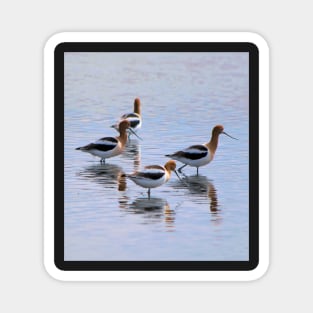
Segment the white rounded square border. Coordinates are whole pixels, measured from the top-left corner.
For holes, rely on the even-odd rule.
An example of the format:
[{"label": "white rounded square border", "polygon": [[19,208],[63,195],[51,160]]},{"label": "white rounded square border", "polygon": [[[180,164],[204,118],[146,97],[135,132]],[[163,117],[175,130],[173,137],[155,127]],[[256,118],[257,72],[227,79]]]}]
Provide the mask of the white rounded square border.
[{"label": "white rounded square border", "polygon": [[[267,43],[260,35],[250,32],[65,32],[56,34],[49,38],[44,48],[44,266],[48,273],[55,279],[65,281],[249,281],[258,279],[266,273],[269,265],[269,49]],[[248,271],[63,271],[57,268],[54,263],[54,51],[56,46],[64,42],[249,42],[255,44],[259,51],[259,264],[255,269]]]}]

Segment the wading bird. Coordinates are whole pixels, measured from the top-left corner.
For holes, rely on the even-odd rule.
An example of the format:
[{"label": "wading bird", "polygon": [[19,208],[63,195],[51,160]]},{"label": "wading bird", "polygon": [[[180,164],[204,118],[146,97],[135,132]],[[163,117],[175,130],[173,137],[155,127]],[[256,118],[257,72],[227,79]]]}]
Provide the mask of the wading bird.
[{"label": "wading bird", "polygon": [[105,163],[105,159],[113,157],[118,155],[122,153],[125,147],[127,140],[127,132],[128,128],[132,132],[130,127],[130,123],[128,120],[124,120],[119,123],[119,129],[120,135],[117,137],[106,137],[99,139],[93,143],[88,144],[88,145],[76,148],[76,150],[81,150],[79,151],[87,152],[93,155],[101,158],[100,161],[101,163]]},{"label": "wading bird", "polygon": [[150,199],[150,189],[158,187],[165,183],[169,180],[171,176],[171,172],[174,171],[180,180],[180,178],[176,171],[176,163],[174,160],[170,160],[163,166],[157,165],[153,165],[147,166],[141,171],[136,171],[131,174],[126,174],[126,177],[130,179],[135,183],[140,186],[144,188],[148,188],[148,195]]},{"label": "wading bird", "polygon": [[224,131],[224,127],[221,125],[216,125],[212,131],[212,135],[211,139],[208,143],[197,145],[193,145],[183,150],[172,153],[164,156],[169,157],[185,164],[177,170],[181,173],[182,168],[188,165],[192,167],[197,167],[197,176],[198,174],[198,168],[205,165],[209,163],[213,160],[218,144],[219,135],[224,134],[228,136],[233,139],[237,139],[231,136]]},{"label": "wading bird", "polygon": [[[142,123],[141,110],[141,103],[139,98],[136,98],[134,101],[134,112],[130,113],[127,113],[121,116],[120,121],[115,124],[110,127],[112,127],[117,130],[119,129],[119,124],[121,121],[126,119],[127,120],[130,122],[130,129],[134,131],[134,132],[140,128],[141,128]],[[131,133],[130,131],[129,136]],[[137,137],[139,137],[138,134]]]}]

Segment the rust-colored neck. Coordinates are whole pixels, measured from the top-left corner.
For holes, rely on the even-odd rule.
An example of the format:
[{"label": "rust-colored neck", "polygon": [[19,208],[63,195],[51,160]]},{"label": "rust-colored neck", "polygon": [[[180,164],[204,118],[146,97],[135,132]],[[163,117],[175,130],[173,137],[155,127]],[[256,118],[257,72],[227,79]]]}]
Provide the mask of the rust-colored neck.
[{"label": "rust-colored neck", "polygon": [[120,132],[120,136],[118,138],[119,141],[121,142],[122,146],[126,146],[125,145],[128,139],[128,135],[126,129],[121,129]]},{"label": "rust-colored neck", "polygon": [[140,101],[139,99],[135,99],[134,106],[134,113],[141,115]]},{"label": "rust-colored neck", "polygon": [[213,131],[212,134],[211,140],[206,145],[210,151],[213,157],[213,155],[214,155],[218,145],[219,133]]}]

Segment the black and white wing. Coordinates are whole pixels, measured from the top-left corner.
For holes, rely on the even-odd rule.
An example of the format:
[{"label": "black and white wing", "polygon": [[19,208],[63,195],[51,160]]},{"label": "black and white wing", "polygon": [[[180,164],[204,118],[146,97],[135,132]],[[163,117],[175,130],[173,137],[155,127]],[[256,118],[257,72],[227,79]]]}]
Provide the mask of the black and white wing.
[{"label": "black and white wing", "polygon": [[86,151],[90,150],[107,151],[113,150],[118,144],[118,140],[116,138],[112,137],[105,137],[100,139],[95,142],[82,147],[76,148],[76,150],[82,150]]}]

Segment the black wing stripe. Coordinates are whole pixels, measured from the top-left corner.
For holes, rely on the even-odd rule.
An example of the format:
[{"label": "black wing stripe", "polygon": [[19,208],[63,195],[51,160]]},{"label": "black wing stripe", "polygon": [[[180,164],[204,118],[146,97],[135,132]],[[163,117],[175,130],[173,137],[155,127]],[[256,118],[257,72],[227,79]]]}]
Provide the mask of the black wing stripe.
[{"label": "black wing stripe", "polygon": [[117,143],[118,141],[116,138],[112,137],[104,137],[98,140],[99,141],[106,141],[114,143]]},{"label": "black wing stripe", "polygon": [[137,126],[140,122],[139,120],[133,120],[131,121],[130,122],[130,126],[133,128]]},{"label": "black wing stripe", "polygon": [[116,146],[117,145],[113,145],[99,144],[95,144],[94,150],[95,149],[102,151],[108,151],[113,150]]},{"label": "black wing stripe", "polygon": [[146,178],[154,180],[157,180],[164,176],[165,173],[159,172],[150,172],[148,173],[142,172],[137,174],[138,177]]},{"label": "black wing stripe", "polygon": [[117,145],[113,145],[101,144],[92,143],[82,148],[82,150],[91,150],[95,149],[101,151],[109,151],[115,148],[116,146]]},{"label": "black wing stripe", "polygon": [[207,151],[208,150],[205,146],[201,145],[194,145],[187,148],[188,149],[195,149],[201,151]]},{"label": "black wing stripe", "polygon": [[206,152],[196,153],[183,152],[181,153],[181,157],[193,160],[197,160],[203,158],[207,156],[207,150]]}]

